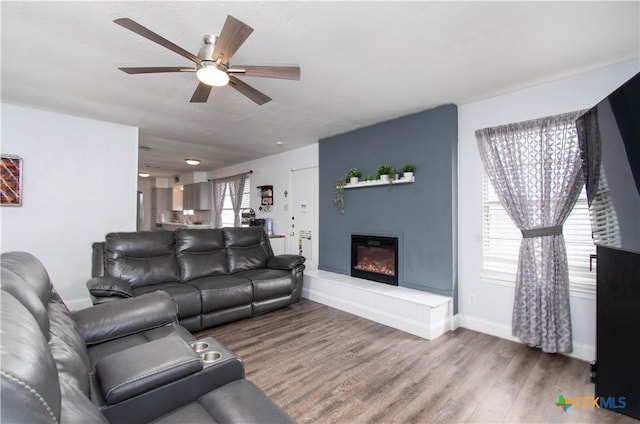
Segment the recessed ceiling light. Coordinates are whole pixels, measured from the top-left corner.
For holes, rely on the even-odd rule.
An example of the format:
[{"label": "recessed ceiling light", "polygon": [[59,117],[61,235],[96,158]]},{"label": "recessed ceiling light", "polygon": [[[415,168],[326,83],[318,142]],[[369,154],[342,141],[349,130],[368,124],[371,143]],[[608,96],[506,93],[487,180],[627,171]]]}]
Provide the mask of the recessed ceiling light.
[{"label": "recessed ceiling light", "polygon": [[282,145],[285,143],[281,141],[277,141],[276,144],[277,145]]},{"label": "recessed ceiling light", "polygon": [[200,164],[200,160],[196,159],[185,159],[185,162],[190,165],[195,166]]},{"label": "recessed ceiling light", "polygon": [[138,175],[140,176],[138,177],[147,178],[151,175],[148,173],[139,173]]}]

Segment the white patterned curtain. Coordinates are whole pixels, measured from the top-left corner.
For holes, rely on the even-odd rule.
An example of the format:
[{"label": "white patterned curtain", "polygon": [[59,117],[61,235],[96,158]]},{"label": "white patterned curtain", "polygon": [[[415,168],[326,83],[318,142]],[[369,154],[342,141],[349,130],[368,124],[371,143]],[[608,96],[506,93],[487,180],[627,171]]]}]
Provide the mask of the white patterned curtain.
[{"label": "white patterned curtain", "polygon": [[246,174],[240,174],[232,177],[229,177],[228,182],[229,186],[232,205],[234,212],[234,226],[239,227],[241,223],[240,210],[242,202],[242,198],[244,190],[246,178]]},{"label": "white patterned curtain", "polygon": [[223,226],[222,221],[222,215],[224,203],[226,188],[227,184],[226,181],[220,180],[213,180],[213,200],[215,212],[215,224],[214,228],[220,228]]},{"label": "white patterned curtain", "polygon": [[562,226],[577,200],[583,184],[583,177],[575,121],[579,112],[475,131],[479,149],[486,172],[502,205],[523,235],[520,247],[512,322],[512,334],[530,346],[540,347],[545,352],[569,352],[573,350],[572,344],[568,268]]}]

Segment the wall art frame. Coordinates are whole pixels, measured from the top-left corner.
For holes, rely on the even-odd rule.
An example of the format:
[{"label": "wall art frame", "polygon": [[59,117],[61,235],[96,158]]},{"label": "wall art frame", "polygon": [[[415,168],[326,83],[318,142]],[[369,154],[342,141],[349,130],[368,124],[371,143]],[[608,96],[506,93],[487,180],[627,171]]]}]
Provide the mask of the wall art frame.
[{"label": "wall art frame", "polygon": [[0,206],[22,206],[23,190],[22,178],[23,176],[23,161],[19,156],[6,154],[0,154]]}]

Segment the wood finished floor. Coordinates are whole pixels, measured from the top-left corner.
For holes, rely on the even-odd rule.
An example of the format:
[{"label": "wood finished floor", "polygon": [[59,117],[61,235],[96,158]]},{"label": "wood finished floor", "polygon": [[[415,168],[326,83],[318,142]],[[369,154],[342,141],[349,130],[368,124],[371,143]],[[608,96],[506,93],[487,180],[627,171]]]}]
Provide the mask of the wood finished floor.
[{"label": "wood finished floor", "polygon": [[300,423],[539,423],[554,422],[589,423],[639,423],[632,418],[604,409],[569,409],[566,413],[553,404],[561,393],[567,398],[594,395],[594,387],[589,381],[589,364],[563,355],[544,354],[520,344],[461,328],[431,341],[307,300],[287,308],[199,333],[198,337],[210,336],[219,340],[244,359],[247,378],[263,389],[274,402]]}]

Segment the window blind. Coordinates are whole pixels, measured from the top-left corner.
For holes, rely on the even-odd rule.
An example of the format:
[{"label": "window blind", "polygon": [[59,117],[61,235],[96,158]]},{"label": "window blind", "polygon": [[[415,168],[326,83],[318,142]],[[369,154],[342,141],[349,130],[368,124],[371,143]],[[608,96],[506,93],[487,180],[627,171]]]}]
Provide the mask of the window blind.
[{"label": "window blind", "polygon": [[[520,243],[522,238],[521,232],[517,228],[501,204],[486,173],[483,178],[483,278],[514,283],[516,276]],[[590,217],[584,186],[577,202],[563,227],[569,271],[570,290],[590,294],[595,294],[595,284],[596,278],[595,261],[591,261],[591,255],[595,255],[596,249],[592,237]],[[590,260],[593,264],[590,272]]]}]

